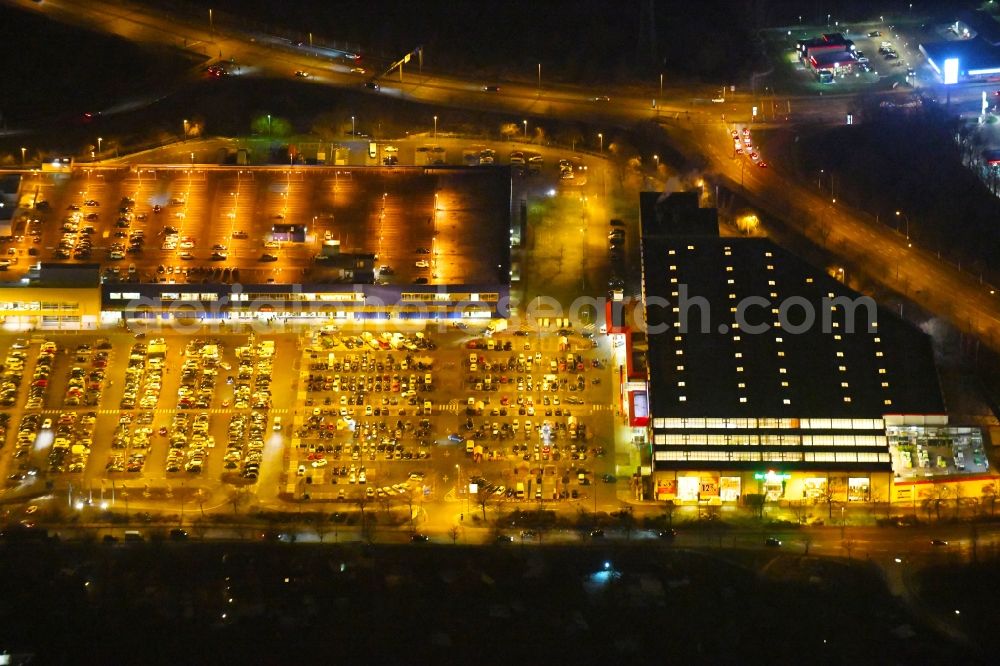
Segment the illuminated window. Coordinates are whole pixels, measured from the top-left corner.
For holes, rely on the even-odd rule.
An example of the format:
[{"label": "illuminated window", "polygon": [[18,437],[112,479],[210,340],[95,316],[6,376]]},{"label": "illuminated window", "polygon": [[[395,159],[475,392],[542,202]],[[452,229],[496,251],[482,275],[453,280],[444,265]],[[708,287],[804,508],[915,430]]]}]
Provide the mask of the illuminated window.
[{"label": "illuminated window", "polygon": [[734,341],[739,341],[741,340],[741,336],[740,335],[736,335],[732,337]]},{"label": "illuminated window", "polygon": [[677,384],[678,387],[684,387],[686,386],[686,382],[684,381],[678,381]]},{"label": "illuminated window", "polygon": [[775,286],[776,282],[777,281],[772,280],[768,280],[768,286]]},{"label": "illuminated window", "polygon": [[845,367],[847,366],[842,365],[838,366],[838,370],[842,372],[846,372],[847,368]]},{"label": "illuminated window", "polygon": [[886,372],[887,372],[885,368],[879,368],[878,371],[879,374],[886,374]]},{"label": "illuminated window", "polygon": [[884,388],[889,388],[889,382],[887,382],[883,381],[882,383],[881,381],[881,387]]},{"label": "illuminated window", "polygon": [[848,382],[844,381],[845,382],[841,382],[841,387],[846,388],[850,387]]},{"label": "illuminated window", "polygon": [[892,404],[892,400],[890,399],[885,399],[884,402],[885,405],[890,405]]},{"label": "illuminated window", "polygon": [[844,356],[844,352],[840,351],[838,351],[837,350],[836,355],[838,358],[842,358]]},{"label": "illuminated window", "polygon": [[791,403],[791,400],[787,398],[786,398],[784,399],[783,400],[783,404],[788,405]]},{"label": "illuminated window", "polygon": [[678,398],[680,402],[686,402],[686,396],[682,395]]},{"label": "illuminated window", "polygon": [[744,370],[743,366],[737,366],[736,369],[737,372],[743,372]]},{"label": "illuminated window", "polygon": [[735,280],[731,278],[727,280],[727,284],[732,285],[735,283]]},{"label": "illuminated window", "polygon": [[787,373],[787,369],[783,367],[778,368],[779,374],[785,374]]},{"label": "illuminated window", "polygon": [[742,353],[740,352],[735,352],[734,357],[737,358],[742,358]]},{"label": "illuminated window", "polygon": [[787,381],[783,381],[780,383],[782,388],[788,388],[789,384],[789,382]]},{"label": "illuminated window", "polygon": [[678,349],[674,351],[676,355],[683,355],[683,351],[682,349]]},{"label": "illuminated window", "polygon": [[683,365],[677,365],[676,368],[677,371],[684,371],[685,366]]},{"label": "illuminated window", "polygon": [[746,387],[746,386],[745,382],[739,382],[737,386],[741,389],[745,389]]},{"label": "illuminated window", "polygon": [[878,351],[875,353],[876,357],[883,357],[883,352],[879,351]]},{"label": "illuminated window", "polygon": [[740,403],[745,403],[747,402],[747,398],[745,397],[740,397],[739,400]]},{"label": "illuminated window", "polygon": [[779,343],[783,342],[783,338],[781,337],[777,337],[776,336],[775,341]]},{"label": "illuminated window", "polygon": [[850,403],[851,401],[851,397],[849,396],[844,396],[843,401],[846,403]]},{"label": "illuminated window", "polygon": [[777,354],[778,357],[783,357],[785,356],[785,352],[783,351],[778,351]]}]

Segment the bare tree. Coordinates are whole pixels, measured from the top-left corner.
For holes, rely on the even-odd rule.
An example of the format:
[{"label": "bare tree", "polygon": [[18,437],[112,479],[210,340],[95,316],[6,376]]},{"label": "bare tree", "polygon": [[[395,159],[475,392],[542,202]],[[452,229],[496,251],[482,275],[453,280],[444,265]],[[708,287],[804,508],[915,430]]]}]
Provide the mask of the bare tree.
[{"label": "bare tree", "polygon": [[668,521],[668,526],[672,527],[673,516],[676,508],[675,501],[667,499],[662,506],[664,512],[667,517]]},{"label": "bare tree", "polygon": [[208,526],[207,522],[203,519],[195,519],[189,527],[198,540],[204,540],[207,532]]},{"label": "bare tree", "polygon": [[360,528],[363,537],[370,541],[372,536],[369,532],[369,522],[365,510],[371,500],[364,494],[361,494],[356,501],[360,514]]},{"label": "bare tree", "polygon": [[856,542],[852,539],[843,539],[842,542],[842,547],[846,552],[849,560],[852,559],[852,554],[853,550],[856,546]]},{"label": "bare tree", "polygon": [[230,496],[229,500],[234,510],[234,514],[238,515],[241,508],[249,502],[253,494],[247,487],[241,486]]},{"label": "bare tree", "polygon": [[828,510],[828,521],[832,521],[832,512],[839,486],[835,486],[834,480],[828,477],[826,485],[822,490],[819,496],[822,502],[826,503]]},{"label": "bare tree", "polygon": [[793,500],[789,501],[789,507],[795,517],[798,524],[802,524],[805,523],[806,508],[804,499],[799,500]]},{"label": "bare tree", "polygon": [[619,526],[625,534],[627,540],[630,540],[630,538],[635,526],[635,518],[633,514],[632,507],[629,505],[623,507],[618,514],[618,518]]},{"label": "bare tree", "polygon": [[477,504],[481,509],[484,522],[487,520],[486,508],[488,503],[493,497],[493,494],[485,488],[481,483],[478,487],[475,499]]},{"label": "bare tree", "polygon": [[457,543],[457,539],[460,535],[461,529],[458,525],[454,525],[449,528],[448,533],[449,537],[453,540],[453,545]]},{"label": "bare tree", "polygon": [[408,517],[411,530],[415,528],[414,504],[419,492],[411,488],[405,492],[404,498],[408,511]]},{"label": "bare tree", "polygon": [[982,489],[982,505],[989,505],[990,509],[990,516],[994,515],[996,499],[996,489],[993,483],[988,483]]},{"label": "bare tree", "polygon": [[330,521],[328,516],[321,512],[317,512],[314,517],[314,520],[311,525],[313,530],[322,545],[325,540],[325,536],[328,531]]},{"label": "bare tree", "polygon": [[950,494],[950,490],[948,486],[944,484],[935,484],[932,488],[931,493],[930,506],[934,509],[936,520],[940,522],[941,516],[941,509]]},{"label": "bare tree", "polygon": [[747,506],[752,509],[754,514],[758,519],[762,519],[764,511],[766,499],[766,495],[762,494],[755,494],[749,493],[744,495],[744,501]]}]

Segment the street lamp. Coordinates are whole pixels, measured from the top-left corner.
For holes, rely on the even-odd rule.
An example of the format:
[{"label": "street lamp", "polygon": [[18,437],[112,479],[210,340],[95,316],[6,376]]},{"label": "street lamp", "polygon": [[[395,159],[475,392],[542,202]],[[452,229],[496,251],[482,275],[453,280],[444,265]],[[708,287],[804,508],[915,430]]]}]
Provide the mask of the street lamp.
[{"label": "street lamp", "polygon": [[268,133],[269,139],[270,139],[272,135],[271,122],[271,114],[267,114],[268,126]]},{"label": "street lamp", "polygon": [[26,163],[26,149],[25,147],[21,147],[22,159],[22,165],[23,167]]},{"label": "street lamp", "polygon": [[603,133],[598,133],[597,137],[598,136],[600,144],[599,143],[600,147],[599,153],[603,153]]},{"label": "street lamp", "polygon": [[538,63],[537,68],[538,75],[537,78],[537,85],[539,93],[540,93],[541,85],[541,63]]},{"label": "street lamp", "polygon": [[[896,209],[895,214],[897,217],[902,216],[905,222],[905,237],[909,242],[909,225],[908,216],[900,211]],[[898,224],[897,226],[897,232],[898,230]]]},{"label": "street lamp", "polygon": [[352,137],[356,136],[356,121],[355,116],[351,115],[352,127]]},{"label": "street lamp", "polygon": [[655,155],[654,153],[653,158],[655,162],[655,165],[658,171],[659,161],[659,157],[656,153]]},{"label": "street lamp", "polygon": [[101,152],[101,145],[103,140],[102,137],[98,137],[97,139],[98,145],[98,154],[102,153]]},{"label": "street lamp", "polygon": [[524,139],[527,140],[527,126],[528,122],[526,119],[522,121],[524,129]]},{"label": "street lamp", "polygon": [[663,90],[664,74],[660,72],[659,79],[659,89],[660,97],[662,100],[663,96]]},{"label": "street lamp", "polygon": [[436,138],[437,130],[438,116],[436,115],[433,117],[434,121],[434,135],[433,133],[434,138]]}]

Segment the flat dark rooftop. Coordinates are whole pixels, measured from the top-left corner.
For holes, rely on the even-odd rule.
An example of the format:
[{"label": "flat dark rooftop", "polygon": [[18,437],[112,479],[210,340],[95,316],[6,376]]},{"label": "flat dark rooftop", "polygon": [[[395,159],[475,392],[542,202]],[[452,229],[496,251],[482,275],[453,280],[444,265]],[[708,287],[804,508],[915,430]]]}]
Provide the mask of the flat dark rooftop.
[{"label": "flat dark rooftop", "polygon": [[[876,332],[867,332],[867,310],[857,307],[855,332],[845,330],[846,311],[840,306],[832,313],[830,330],[822,330],[822,298],[843,296],[853,300],[862,296],[828,275],[812,267],[765,239],[655,236],[644,238],[645,284],[647,303],[656,296],[671,302],[669,307],[648,306],[652,414],[661,417],[877,418],[887,414],[924,414],[945,412],[928,336],[886,310],[876,309]],[[779,317],[771,310],[790,297],[805,298],[816,311],[816,323],[806,332],[797,334],[772,325]],[[673,326],[665,332],[653,333],[653,325],[677,322],[681,284],[688,288],[688,300],[702,296],[707,302],[708,328],[701,330],[701,308],[693,305],[688,310],[689,331],[683,334]],[[731,310],[748,297],[764,298],[773,305],[748,307],[746,319],[749,324],[768,323],[767,332],[755,334],[732,328],[736,317]],[[793,307],[787,317],[794,325],[802,321],[802,307]]]}]

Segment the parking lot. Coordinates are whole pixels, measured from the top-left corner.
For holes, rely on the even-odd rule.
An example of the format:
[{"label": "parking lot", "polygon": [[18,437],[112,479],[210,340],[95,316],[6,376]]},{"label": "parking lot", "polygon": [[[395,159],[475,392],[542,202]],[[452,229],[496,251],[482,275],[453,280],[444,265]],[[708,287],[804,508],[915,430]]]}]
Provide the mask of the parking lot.
[{"label": "parking lot", "polygon": [[[43,479],[90,488],[115,482],[162,487],[189,483],[208,486],[224,481],[254,484],[264,472],[264,460],[280,455],[283,441],[271,436],[269,420],[288,411],[291,403],[286,389],[272,397],[272,380],[291,385],[293,368],[275,368],[274,361],[294,358],[294,336],[255,338],[252,334],[206,337],[170,336],[137,340],[131,335],[116,333],[105,337],[73,335],[32,338],[4,338],[3,399],[4,442],[10,443],[0,461],[9,489],[25,487]],[[278,461],[272,461],[274,476],[280,473]]]},{"label": "parking lot", "polygon": [[[543,337],[523,329],[478,336],[458,327],[444,334],[352,334],[331,329],[316,332],[303,348],[300,396],[305,407],[295,419],[286,490],[293,496],[321,500],[367,500],[456,499],[503,501],[568,500],[590,498],[595,481],[613,481],[609,370],[589,335],[558,329]],[[466,498],[470,482],[478,481],[477,498]]]},{"label": "parking lot", "polygon": [[[303,334],[136,337],[126,333],[0,338],[4,403],[0,424],[5,443],[0,463],[9,492],[49,481],[88,494],[126,488],[209,491],[223,483],[246,485],[266,502],[279,497],[337,501],[423,499],[477,502],[484,491],[491,502],[582,500],[593,497],[591,488],[614,469],[610,375],[601,351],[584,332],[558,331],[553,321],[547,334],[526,330],[491,333],[455,327],[444,332],[381,334],[324,330]],[[479,482],[478,496],[467,493],[471,481]]]},{"label": "parking lot", "polygon": [[422,169],[300,169],[191,168],[81,169],[69,176],[35,172],[25,175],[20,191],[35,201],[35,209],[15,226],[13,240],[7,243],[9,277],[17,278],[35,261],[100,262],[109,280],[180,283],[212,281],[253,283],[315,281],[353,281],[353,274],[329,258],[339,254],[375,254],[383,283],[493,283],[507,261],[503,247],[508,244],[509,186],[502,173],[470,175],[446,170],[426,172]]}]

